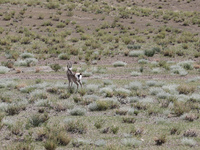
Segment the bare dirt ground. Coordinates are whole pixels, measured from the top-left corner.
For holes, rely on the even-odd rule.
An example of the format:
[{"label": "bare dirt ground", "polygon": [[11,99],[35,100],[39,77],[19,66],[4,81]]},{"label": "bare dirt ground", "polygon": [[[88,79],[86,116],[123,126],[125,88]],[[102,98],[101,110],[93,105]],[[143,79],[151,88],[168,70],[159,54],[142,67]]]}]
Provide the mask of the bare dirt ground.
[{"label": "bare dirt ground", "polygon": [[[47,36],[50,34],[56,34],[66,30],[72,33],[63,39],[66,43],[82,50],[82,47],[78,45],[85,42],[85,41],[80,40],[81,33],[76,32],[76,27],[80,26],[84,28],[84,34],[93,36],[97,34],[96,30],[101,27],[102,24],[107,23],[111,24],[116,19],[116,15],[113,9],[109,15],[105,13],[96,13],[88,11],[82,11],[81,7],[78,6],[73,12],[73,16],[67,16],[67,10],[66,12],[62,6],[61,9],[47,9],[43,3],[47,2],[42,0],[42,5],[34,5],[30,6],[17,4],[0,4],[0,27],[4,28],[3,32],[0,36],[0,41],[6,37],[15,35],[19,35],[19,30],[26,28],[32,33],[38,34],[35,38],[42,41],[42,36],[45,36],[51,40],[44,49],[49,50],[49,47],[53,46],[54,39]],[[134,64],[138,65],[139,67],[138,60],[142,58],[125,57],[122,51],[125,49],[120,49],[121,43],[117,43],[114,42],[115,34],[113,33],[118,32],[116,36],[121,36],[120,31],[124,30],[117,26],[118,27],[105,29],[102,31],[113,34],[113,41],[106,44],[101,43],[103,46],[94,50],[107,49],[111,51],[119,50],[120,52],[113,56],[108,55],[106,56],[102,55],[100,60],[97,60],[97,66],[101,66],[105,67],[109,73],[101,74],[93,74],[89,77],[83,77],[83,80],[93,80],[97,79],[104,80],[104,79],[130,81],[145,80],[159,80],[172,83],[178,81],[185,83],[189,79],[199,76],[199,72],[194,69],[187,76],[171,75],[171,72],[167,71],[167,73],[157,74],[149,73],[151,71],[148,67],[148,73],[145,72],[141,75],[135,77],[130,75],[130,70],[136,70]],[[32,49],[32,43],[27,44],[20,44],[20,39],[17,44],[13,43],[0,47],[0,64],[8,61],[5,55],[8,51],[14,52],[19,50],[19,54],[27,51],[36,54],[38,61],[37,66],[25,67],[15,67],[5,74],[0,74],[0,79],[9,79],[16,78],[28,82],[38,79],[56,81],[63,80],[68,83],[65,71],[67,62],[67,60],[59,60],[57,51],[60,50],[59,48],[54,51],[56,56],[51,56],[39,58],[39,54],[35,52],[37,49]],[[199,37],[200,31],[198,25],[191,24],[184,26],[182,22],[176,22],[173,20],[163,21],[162,16],[160,18],[156,18],[151,15],[147,16],[132,15],[130,18],[119,18],[118,23],[125,28],[127,28],[127,35],[138,30],[139,33],[136,38],[144,34],[146,42],[138,44],[147,44],[153,41],[156,34],[157,29],[163,27],[170,27],[195,34]],[[110,0],[104,0],[102,3],[102,10],[107,3],[110,6],[117,6],[116,8],[124,7],[124,9],[129,9],[129,6],[135,6],[146,10],[151,9],[153,12],[159,10],[178,12],[193,12],[200,13],[200,0],[135,0],[121,2]],[[189,57],[190,56],[164,57],[163,54],[156,54],[152,57],[146,57],[150,62],[155,61],[172,61],[176,63],[182,61],[190,59],[194,61],[194,64],[200,64],[199,58]],[[141,118],[146,119],[137,126],[152,124],[152,127],[148,129],[148,132],[151,130],[157,132],[157,130],[152,128],[157,128],[156,119],[163,115],[165,120],[172,120],[175,122],[181,120],[179,117],[173,117],[171,118],[158,113],[157,115],[153,116],[136,116],[139,122]],[[147,137],[148,133],[144,133],[145,138],[151,138],[142,149],[172,149],[176,146],[180,146],[180,139],[184,136],[172,137],[170,134],[170,144],[163,147],[158,147],[154,148],[153,137]],[[22,141],[25,140],[21,137],[12,136],[6,125],[1,130],[2,139],[3,146],[6,146],[18,141]],[[32,114],[36,114],[39,110],[35,105],[29,104],[19,115],[9,116],[15,120],[27,118]],[[87,111],[89,117],[104,116],[117,116],[113,111],[99,112],[91,112]],[[58,112],[49,108],[48,112],[51,117],[55,118],[55,116],[63,117],[69,116],[69,110]],[[86,62],[83,57],[80,61],[76,56],[71,56],[70,60],[77,66],[80,68],[85,65],[86,67]],[[113,67],[112,63],[119,60],[128,63],[127,67],[117,68]],[[58,72],[54,72],[49,65],[58,63],[64,68]],[[3,19],[4,15],[13,11],[15,11],[15,17],[7,21]],[[63,28],[57,28],[57,24],[66,20],[67,18],[71,22]],[[53,25],[51,26],[42,26],[42,24],[47,21],[51,21]],[[123,136],[121,132],[120,135],[112,135],[112,139],[120,138],[120,141]],[[80,137],[85,138],[84,136],[78,134],[74,134],[73,137],[78,138]],[[73,38],[78,38],[78,42],[74,43],[70,41]],[[47,29],[56,29],[55,33],[48,32]],[[186,147],[185,149],[189,148],[198,149],[199,144],[196,143],[197,147]],[[20,12],[25,8],[25,14],[20,16]],[[96,65],[87,65],[88,70]],[[60,19],[56,21],[51,18],[55,16]],[[153,32],[146,33],[146,31],[151,30],[153,27]],[[54,54],[46,54],[44,52],[40,55],[54,55]],[[116,48],[111,48],[115,44],[119,47]],[[21,38],[24,36],[22,32],[19,37]],[[44,19],[37,19],[42,15]],[[188,45],[189,48],[184,51],[189,51],[191,47]],[[186,125],[189,129],[191,124],[189,124]],[[120,71],[127,71],[127,74]],[[123,45],[126,50],[127,45]],[[126,104],[121,107],[127,107]],[[77,5],[77,1],[75,1],[75,5]],[[79,5],[83,7],[83,3]],[[134,19],[135,23],[131,23]],[[75,21],[75,25],[71,23]],[[37,69],[39,73],[35,73]],[[59,104],[63,104],[62,100]],[[26,136],[27,132],[23,135]],[[34,41],[36,39],[30,39]],[[74,146],[72,149],[76,149]],[[13,61],[17,60],[11,59]]]},{"label": "bare dirt ground", "polygon": [[[67,61],[60,60],[56,59],[48,59],[44,61],[39,61],[38,66],[26,67],[19,67],[21,68],[15,67],[16,68],[10,70],[9,73],[5,74],[0,74],[0,78],[8,78],[29,79],[37,79],[56,80],[67,80],[65,72],[66,68],[65,66],[66,66]],[[156,74],[142,75],[134,77],[129,74],[124,74],[120,75],[112,73],[110,74],[101,75],[99,76],[102,79],[135,79],[144,80],[148,79],[167,80],[177,80],[175,79],[181,80],[185,80],[193,78],[199,75],[192,75],[190,74],[186,76],[175,75],[165,74]],[[98,65],[105,65],[110,67],[107,67],[107,70],[118,69],[111,66],[108,65],[110,65],[114,62],[118,60],[121,60],[129,64],[132,64],[137,63],[137,59],[135,59],[128,57],[118,56],[111,59],[103,59],[98,62]],[[56,73],[52,70],[50,66],[42,66],[47,63],[50,64],[54,63],[58,63],[62,65],[63,67],[63,71]],[[84,79],[95,79],[99,77],[95,75],[94,73],[92,76],[88,77],[84,77]],[[176,62],[181,61],[182,59],[178,59],[173,61]],[[40,69],[39,73],[35,73],[37,69]],[[16,69],[21,71],[21,73],[17,73]],[[149,60],[159,60],[154,58],[153,58]],[[77,65],[81,67],[81,62]],[[198,61],[198,59],[194,59],[194,61]],[[129,67],[129,69],[134,69],[134,67],[132,68]]]}]

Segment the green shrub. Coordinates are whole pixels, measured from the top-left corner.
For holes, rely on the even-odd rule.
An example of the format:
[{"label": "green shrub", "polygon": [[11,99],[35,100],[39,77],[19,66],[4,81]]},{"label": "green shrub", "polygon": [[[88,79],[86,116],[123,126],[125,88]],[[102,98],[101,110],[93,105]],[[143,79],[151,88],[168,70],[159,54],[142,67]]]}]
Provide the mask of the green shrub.
[{"label": "green shrub", "polygon": [[106,141],[102,139],[95,141],[94,145],[100,147],[101,146],[105,146],[106,145]]},{"label": "green shrub", "polygon": [[35,82],[37,84],[42,83],[42,79],[36,79]]},{"label": "green shrub", "polygon": [[115,90],[115,95],[120,98],[125,98],[130,95],[131,91],[127,89],[123,88],[119,88]]},{"label": "green shrub", "polygon": [[138,62],[140,64],[146,64],[150,62],[146,59],[139,59]]},{"label": "green shrub", "polygon": [[55,26],[58,28],[63,28],[67,25],[65,23],[61,22],[60,22]]},{"label": "green shrub", "polygon": [[173,57],[174,57],[176,52],[174,51],[176,50],[171,49],[167,49],[163,51],[162,51],[164,56]]},{"label": "green shrub", "polygon": [[14,59],[16,61],[17,60],[19,56],[19,52],[17,51],[11,51],[13,52],[8,52],[10,53],[6,54],[6,58],[9,59]]},{"label": "green shrub", "polygon": [[87,125],[82,123],[78,120],[74,121],[76,120],[71,120],[73,121],[70,121],[65,124],[65,128],[68,132],[75,133],[83,134],[86,133],[87,129]]},{"label": "green shrub", "polygon": [[70,41],[74,43],[78,42],[80,40],[78,38],[74,37],[73,38],[72,37]]},{"label": "green shrub", "polygon": [[134,50],[138,49],[141,49],[141,45],[132,45],[131,44],[127,45],[127,48],[130,49],[136,49]]},{"label": "green shrub", "polygon": [[187,70],[192,70],[193,68],[194,67],[190,64],[188,63],[184,63],[186,64],[183,64],[183,68]]},{"label": "green shrub", "polygon": [[158,47],[153,47],[152,50],[156,52],[160,52],[162,50]]},{"label": "green shrub", "polygon": [[28,142],[24,143],[26,142],[18,142],[20,143],[16,143],[12,148],[12,145],[10,150],[34,150],[35,148],[33,145]]},{"label": "green shrub", "polygon": [[144,54],[149,57],[153,57],[155,53],[155,50],[153,49],[149,49],[151,50],[146,50],[145,49]]},{"label": "green shrub", "polygon": [[112,127],[110,128],[113,134],[116,134],[118,132],[119,128],[118,126],[112,125],[114,126],[110,126]]},{"label": "green shrub", "polygon": [[91,95],[91,94],[96,92],[98,90],[99,86],[100,85],[93,84],[89,84],[86,86],[87,92],[87,93]]},{"label": "green shrub", "polygon": [[38,89],[30,93],[30,102],[32,102],[38,99],[47,99],[47,92],[46,94],[45,90],[42,90]]},{"label": "green shrub", "polygon": [[40,26],[53,26],[53,22],[52,24],[51,21],[46,21]]},{"label": "green shrub", "polygon": [[58,58],[62,60],[69,60],[70,59],[70,55],[66,53],[62,53],[58,55]]},{"label": "green shrub", "polygon": [[134,138],[125,138],[121,140],[122,144],[126,146],[132,148],[130,147],[135,147],[133,148],[138,147],[140,146],[142,142],[141,141]]},{"label": "green shrub", "polygon": [[11,20],[12,16],[11,14],[7,13],[3,16],[3,20],[7,21]]},{"label": "green shrub", "polygon": [[[74,15],[73,11],[68,11],[66,15],[69,17],[72,17]],[[84,33],[84,32],[83,31],[83,33]]]},{"label": "green shrub", "polygon": [[109,104],[105,101],[99,100],[95,102],[94,102],[88,106],[91,111],[100,111],[107,110],[109,108]]},{"label": "green shrub", "polygon": [[46,114],[35,114],[30,117],[27,124],[27,127],[32,127],[30,126],[34,127],[37,127],[46,122],[49,118],[48,114],[44,113]]},{"label": "green shrub", "polygon": [[83,99],[81,96],[79,96],[75,95],[74,97],[73,95],[73,99],[75,103],[79,103],[84,100]]},{"label": "green shrub", "polygon": [[114,94],[113,89],[108,87],[105,87],[100,89],[100,93],[101,93],[106,97],[112,97]]},{"label": "green shrub", "polygon": [[47,140],[44,144],[45,149],[48,150],[55,150],[57,148],[57,144],[56,141],[52,140]]},{"label": "green shrub", "polygon": [[0,40],[0,45],[5,46],[7,46],[11,44],[10,41],[6,40],[8,39],[3,38],[1,39]]},{"label": "green shrub", "polygon": [[142,75],[141,74],[141,73],[136,71],[132,71],[131,74],[131,76],[135,76],[134,77]]},{"label": "green shrub", "polygon": [[31,42],[31,38],[29,37],[23,37],[22,39],[21,37],[20,43],[23,44],[30,44]]},{"label": "green shrub", "polygon": [[56,72],[62,68],[59,64],[51,64],[50,67]]},{"label": "green shrub", "polygon": [[97,129],[100,129],[103,125],[105,122],[104,120],[100,119],[96,121],[94,125]]},{"label": "green shrub", "polygon": [[70,114],[74,116],[81,116],[85,115],[86,111],[85,109],[81,108],[75,108],[71,110],[70,109]]},{"label": "green shrub", "polygon": [[[95,95],[86,95],[85,97],[84,95],[83,101],[80,103],[83,105],[88,105],[95,101],[99,99],[99,97]],[[96,104],[93,104],[94,107],[96,107]]]},{"label": "green shrub", "polygon": [[112,64],[114,67],[122,67],[127,65],[128,64],[122,61],[117,61]]},{"label": "green shrub", "polygon": [[64,111],[71,106],[68,106],[68,104],[59,102],[56,103],[54,103],[53,106],[52,106],[55,111],[59,112]]},{"label": "green shrub", "polygon": [[53,2],[48,2],[47,4],[46,2],[46,7],[49,9],[54,9],[59,8],[59,3]]},{"label": "green shrub", "polygon": [[71,138],[65,133],[61,131],[57,136],[56,138],[59,145],[64,146],[68,145],[71,140]]},{"label": "green shrub", "polygon": [[35,58],[26,58],[25,61],[28,67],[33,66],[35,66],[37,64],[38,60]]},{"label": "green shrub", "polygon": [[23,53],[19,56],[24,59],[29,58],[34,58],[34,55],[32,53],[28,53],[27,52]]},{"label": "green shrub", "polygon": [[190,146],[191,147],[196,145],[197,143],[194,139],[188,138],[183,138],[181,141],[182,144],[188,146]]},{"label": "green shrub", "polygon": [[8,115],[12,115],[19,114],[21,110],[25,109],[25,106],[21,104],[12,104],[8,105],[8,106],[6,110],[6,112]]},{"label": "green shrub", "polygon": [[92,72],[91,72],[86,71],[82,72],[83,77],[90,77],[92,74]]},{"label": "green shrub", "polygon": [[19,122],[17,122],[13,125],[11,126],[11,130],[12,134],[17,135],[23,134],[22,133],[23,126],[22,128],[23,123],[18,121]]},{"label": "green shrub", "polygon": [[0,27],[0,33],[1,35],[4,31],[4,28],[2,27]]},{"label": "green shrub", "polygon": [[104,80],[103,82],[104,86],[111,85],[114,83],[110,80]]},{"label": "green shrub", "polygon": [[128,86],[129,89],[134,90],[142,89],[142,83],[138,81],[133,81],[135,82],[130,82]]},{"label": "green shrub", "polygon": [[135,50],[137,51],[130,51],[129,53],[129,57],[138,57],[144,55],[144,51],[140,50]]},{"label": "green shrub", "polygon": [[82,88],[78,90],[78,93],[82,96],[84,96],[86,93],[87,92],[85,88]]},{"label": "green shrub", "polygon": [[117,115],[126,115],[128,111],[128,109],[117,109],[116,112]]},{"label": "green shrub", "polygon": [[59,96],[60,99],[68,99],[71,95],[71,93],[69,92],[62,92]]},{"label": "green shrub", "polygon": [[119,106],[119,102],[117,100],[111,99],[104,99],[102,100],[98,100],[95,102],[91,103],[88,107],[91,111],[103,111],[109,109],[118,108]]},{"label": "green shrub", "polygon": [[133,117],[123,117],[123,123],[135,123],[136,119]]},{"label": "green shrub", "polygon": [[4,66],[0,66],[0,74],[4,74],[7,73],[10,69]]}]

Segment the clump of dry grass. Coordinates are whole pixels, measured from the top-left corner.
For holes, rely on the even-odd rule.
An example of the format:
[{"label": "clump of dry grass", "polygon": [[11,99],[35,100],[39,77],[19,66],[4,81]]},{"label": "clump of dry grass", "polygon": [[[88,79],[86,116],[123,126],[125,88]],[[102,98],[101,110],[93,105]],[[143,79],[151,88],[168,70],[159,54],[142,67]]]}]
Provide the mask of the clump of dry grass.
[{"label": "clump of dry grass", "polygon": [[194,92],[196,88],[194,86],[182,85],[177,88],[177,89],[180,95],[181,94],[186,94],[186,95],[191,93],[195,93]]},{"label": "clump of dry grass", "polygon": [[181,116],[181,115],[190,111],[191,110],[190,105],[184,102],[174,102],[174,109],[173,107],[174,112],[177,116]]},{"label": "clump of dry grass", "polygon": [[188,137],[197,137],[197,135],[198,135],[196,130],[192,129],[188,129],[190,130],[186,130],[183,134],[183,136]]},{"label": "clump of dry grass", "polygon": [[66,131],[73,133],[76,133],[83,134],[87,132],[87,125],[83,123],[79,120],[75,121],[76,120],[70,120],[72,121],[67,121],[69,122],[65,123],[65,127]]},{"label": "clump of dry grass", "polygon": [[123,123],[135,123],[136,121],[137,120],[133,117],[130,117],[126,116],[128,117],[123,117]]},{"label": "clump of dry grass", "polygon": [[193,113],[187,113],[185,114],[184,114],[180,117],[183,119],[191,122],[198,119],[199,117],[197,114]]},{"label": "clump of dry grass", "polygon": [[164,134],[162,134],[154,138],[155,144],[157,145],[161,145],[165,143],[167,139],[166,140],[166,135]]}]

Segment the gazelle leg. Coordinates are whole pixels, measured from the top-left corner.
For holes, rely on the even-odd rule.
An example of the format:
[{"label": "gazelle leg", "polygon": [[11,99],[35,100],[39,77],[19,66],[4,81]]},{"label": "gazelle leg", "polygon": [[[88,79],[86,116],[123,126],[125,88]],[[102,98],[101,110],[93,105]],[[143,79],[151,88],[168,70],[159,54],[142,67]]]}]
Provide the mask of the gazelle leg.
[{"label": "gazelle leg", "polygon": [[80,80],[78,81],[81,86],[82,89],[82,82]]},{"label": "gazelle leg", "polygon": [[76,93],[78,90],[79,84],[76,82],[78,81],[74,82],[77,86],[77,88]]},{"label": "gazelle leg", "polygon": [[69,86],[68,84],[69,89],[70,89],[72,81],[71,83],[71,80],[69,80]]}]

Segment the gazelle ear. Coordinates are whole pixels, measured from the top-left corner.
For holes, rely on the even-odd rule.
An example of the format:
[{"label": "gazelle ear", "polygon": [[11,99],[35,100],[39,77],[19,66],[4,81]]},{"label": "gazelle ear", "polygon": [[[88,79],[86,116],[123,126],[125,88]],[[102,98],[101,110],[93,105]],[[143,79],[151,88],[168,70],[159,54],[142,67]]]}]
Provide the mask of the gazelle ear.
[{"label": "gazelle ear", "polygon": [[72,62],[70,60],[70,68],[72,68]]}]

